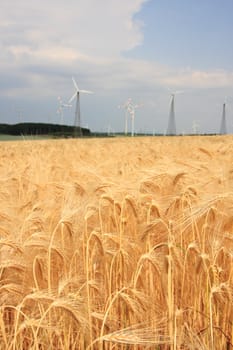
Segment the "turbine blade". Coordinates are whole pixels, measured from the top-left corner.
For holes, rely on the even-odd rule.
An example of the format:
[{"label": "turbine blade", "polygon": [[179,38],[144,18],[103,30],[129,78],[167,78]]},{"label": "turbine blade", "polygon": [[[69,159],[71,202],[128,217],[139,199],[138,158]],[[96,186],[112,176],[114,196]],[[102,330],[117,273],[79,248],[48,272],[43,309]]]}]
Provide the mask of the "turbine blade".
[{"label": "turbine blade", "polygon": [[80,93],[93,94],[93,92],[92,91],[84,90],[79,90]]},{"label": "turbine blade", "polygon": [[62,104],[63,107],[72,107],[72,105],[70,104]]},{"label": "turbine blade", "polygon": [[77,95],[77,92],[70,98],[71,99],[67,102],[70,103],[74,100]]},{"label": "turbine blade", "polygon": [[75,87],[78,92],[79,90],[78,86],[74,78],[72,76],[72,79],[74,86]]}]

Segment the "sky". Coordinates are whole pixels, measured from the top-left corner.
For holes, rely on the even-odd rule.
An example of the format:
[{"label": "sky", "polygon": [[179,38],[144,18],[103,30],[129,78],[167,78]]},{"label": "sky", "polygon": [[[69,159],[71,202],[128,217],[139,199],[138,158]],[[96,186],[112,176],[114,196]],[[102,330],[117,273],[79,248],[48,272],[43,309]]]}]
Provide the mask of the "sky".
[{"label": "sky", "polygon": [[[73,76],[80,88],[93,91],[91,95],[82,94],[80,99],[82,126],[87,127],[92,131],[104,131],[119,132],[124,130],[125,116],[124,109],[120,108],[128,98],[140,106],[135,112],[135,132],[165,133],[167,129],[171,94],[175,92],[175,110],[177,133],[192,133],[196,129],[202,133],[212,133],[219,132],[221,121],[223,104],[226,100],[227,131],[233,133],[233,47],[232,43],[233,25],[232,17],[233,7],[233,0],[66,0],[1,0],[0,22],[0,123],[39,122],[60,123],[61,117],[57,111],[59,107],[58,96],[65,104],[75,92],[72,80]],[[63,121],[69,126],[74,124],[75,104],[64,109]]]}]

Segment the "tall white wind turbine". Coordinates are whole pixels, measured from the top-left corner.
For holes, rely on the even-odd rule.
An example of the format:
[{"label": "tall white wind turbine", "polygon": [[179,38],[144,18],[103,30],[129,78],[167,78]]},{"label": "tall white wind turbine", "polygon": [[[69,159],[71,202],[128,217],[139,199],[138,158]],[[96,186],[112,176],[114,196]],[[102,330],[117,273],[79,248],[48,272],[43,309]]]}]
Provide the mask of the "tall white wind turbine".
[{"label": "tall white wind turbine", "polygon": [[122,105],[119,105],[118,108],[121,108],[125,110],[125,119],[124,132],[126,136],[128,133],[128,119],[130,112],[130,106],[132,101],[131,98],[128,98],[126,102]]},{"label": "tall white wind turbine", "polygon": [[222,135],[227,134],[226,118],[226,98],[225,101],[223,104],[222,116],[220,128],[220,134]]},{"label": "tall white wind turbine", "polygon": [[175,95],[183,93],[183,91],[174,91],[176,92],[171,93],[171,98],[169,114],[168,126],[167,128],[166,135],[176,135],[176,129],[175,112]]},{"label": "tall white wind turbine", "polygon": [[74,94],[70,99],[68,103],[71,103],[76,97],[76,104],[75,115],[75,119],[74,123],[75,131],[79,133],[79,135],[82,135],[81,122],[80,104],[80,93],[88,94],[92,94],[94,92],[90,91],[81,89],[80,90],[74,78],[72,76],[72,79],[75,89],[76,90]]},{"label": "tall white wind turbine", "polygon": [[143,104],[137,105],[139,104],[133,104],[132,100],[131,100],[128,106],[128,111],[130,115],[131,119],[131,136],[133,137],[135,132],[134,128],[135,116],[135,110],[141,107],[142,105]]},{"label": "tall white wind turbine", "polygon": [[199,134],[199,127],[200,127],[199,123],[195,120],[193,120],[192,127],[193,134],[195,135]]},{"label": "tall white wind turbine", "polygon": [[72,105],[71,104],[67,104],[63,103],[62,99],[59,95],[58,99],[59,103],[59,107],[57,111],[58,114],[60,114],[60,125],[63,125],[64,123],[64,118],[63,109],[67,107],[72,107]]}]

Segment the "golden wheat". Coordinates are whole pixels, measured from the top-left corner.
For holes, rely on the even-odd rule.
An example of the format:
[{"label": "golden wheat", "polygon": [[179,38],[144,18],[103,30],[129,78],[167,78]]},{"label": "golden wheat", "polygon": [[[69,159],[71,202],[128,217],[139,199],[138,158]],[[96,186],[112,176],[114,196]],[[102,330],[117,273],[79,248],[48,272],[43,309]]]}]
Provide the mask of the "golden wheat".
[{"label": "golden wheat", "polygon": [[1,163],[0,190],[0,348],[10,350],[87,350],[141,350],[145,349],[168,350],[195,349],[228,350],[233,348],[233,186],[232,153],[232,136],[216,137],[175,137],[92,139],[8,142],[0,144]]}]

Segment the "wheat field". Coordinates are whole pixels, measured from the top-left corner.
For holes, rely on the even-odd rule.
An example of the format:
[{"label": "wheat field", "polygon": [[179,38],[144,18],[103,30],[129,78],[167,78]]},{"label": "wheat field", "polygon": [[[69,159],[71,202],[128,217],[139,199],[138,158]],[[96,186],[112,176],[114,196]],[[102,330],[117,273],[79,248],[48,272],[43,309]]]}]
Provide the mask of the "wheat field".
[{"label": "wheat field", "polygon": [[15,350],[69,350],[139,350],[143,349],[166,350],[228,350],[233,349],[233,142],[233,136],[185,137],[156,137],[3,142],[0,145],[0,349]]}]

